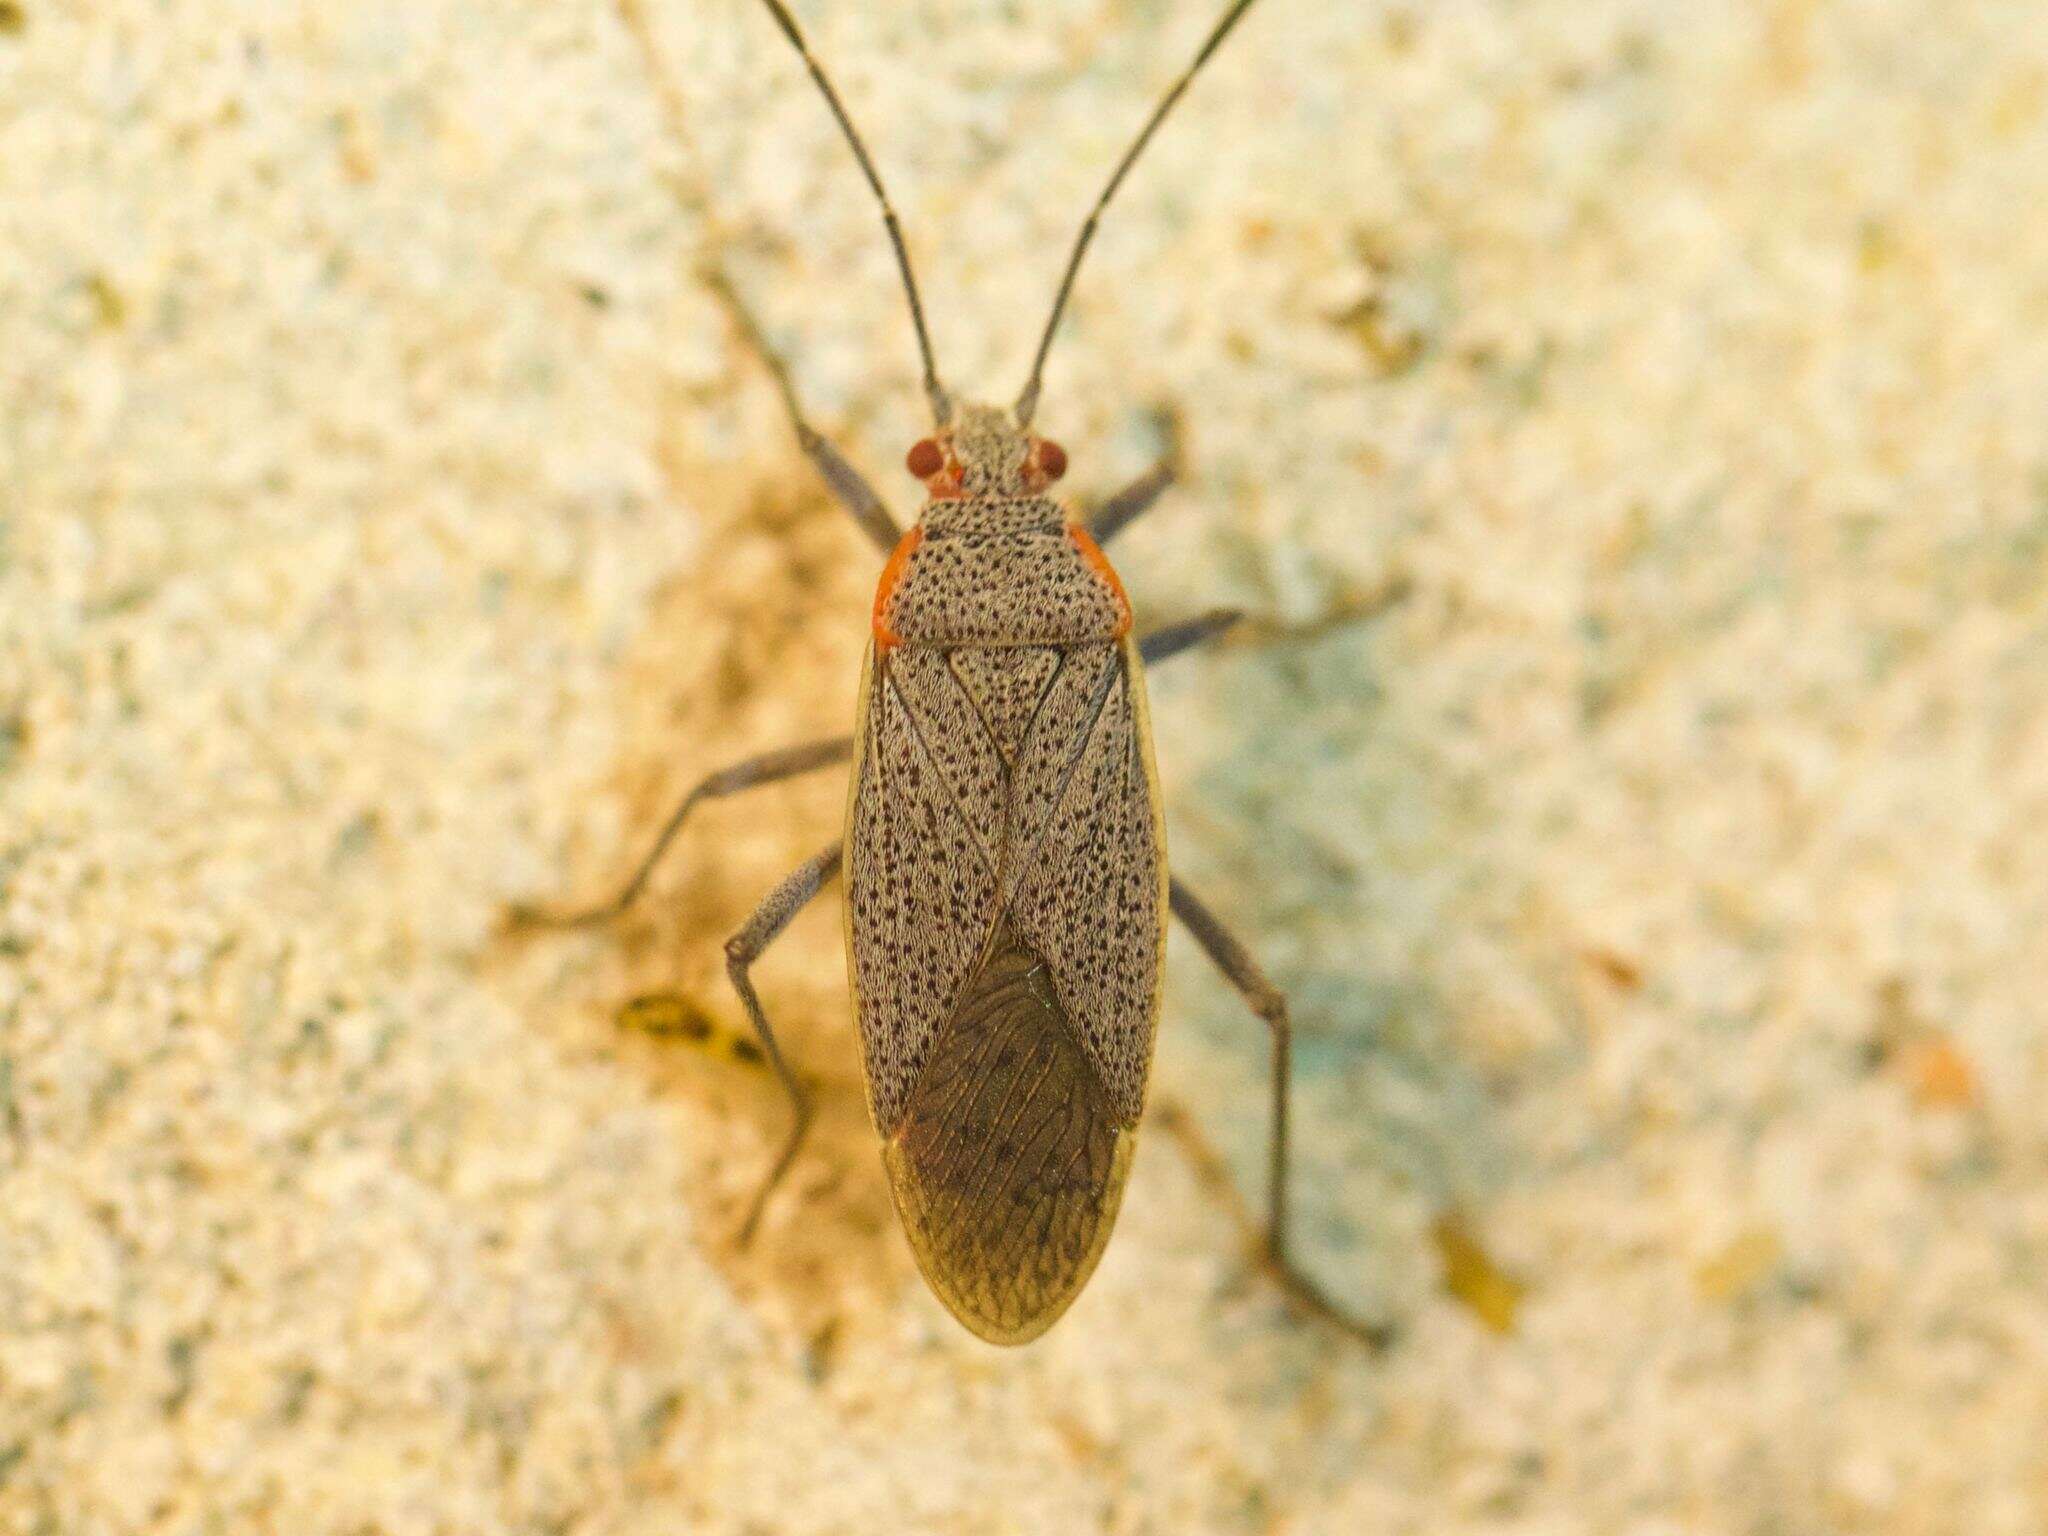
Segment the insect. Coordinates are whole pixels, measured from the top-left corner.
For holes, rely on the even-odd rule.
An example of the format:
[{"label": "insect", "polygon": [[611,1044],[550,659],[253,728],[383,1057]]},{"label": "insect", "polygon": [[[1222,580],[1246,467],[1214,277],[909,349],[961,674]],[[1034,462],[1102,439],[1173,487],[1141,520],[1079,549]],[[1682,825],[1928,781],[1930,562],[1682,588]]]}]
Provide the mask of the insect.
[{"label": "insect", "polygon": [[[1269,1028],[1273,1072],[1265,1261],[1291,1294],[1321,1316],[1377,1343],[1379,1331],[1346,1317],[1291,1264],[1286,1245],[1290,1026],[1287,1003],[1240,942],[1168,869],[1143,670],[1226,630],[1241,615],[1222,609],[1138,637],[1128,597],[1101,547],[1157,501],[1173,477],[1166,461],[1080,519],[1048,493],[1068,467],[1062,447],[1031,430],[1047,357],[1099,219],[1161,123],[1255,0],[1232,2],[1127,149],[1078,232],[1023,390],[1011,407],[956,402],[941,384],[907,247],[872,158],[784,0],[761,1],[816,83],[879,206],[910,309],[934,430],[910,447],[905,464],[927,493],[918,521],[902,531],[866,479],[806,421],[788,372],[721,267],[706,277],[778,384],[800,444],[832,492],[887,557],[876,591],[854,733],[766,753],[712,774],[686,795],[615,899],[587,913],[529,920],[580,923],[614,916],[630,904],[691,814],[702,802],[851,761],[845,834],[785,878],[725,946],[729,975],[792,1108],[792,1126],[740,1229],[745,1241],[806,1138],[812,1108],[754,988],[752,966],[792,919],[836,875],[846,883],[845,936],[870,1109],[901,1224],[929,1286],[965,1327],[992,1343],[1020,1344],[1042,1334],[1079,1294],[1104,1250],[1128,1177],[1153,1054],[1168,914],[1175,916]],[[621,8],[651,57],[655,51],[633,0]]]}]

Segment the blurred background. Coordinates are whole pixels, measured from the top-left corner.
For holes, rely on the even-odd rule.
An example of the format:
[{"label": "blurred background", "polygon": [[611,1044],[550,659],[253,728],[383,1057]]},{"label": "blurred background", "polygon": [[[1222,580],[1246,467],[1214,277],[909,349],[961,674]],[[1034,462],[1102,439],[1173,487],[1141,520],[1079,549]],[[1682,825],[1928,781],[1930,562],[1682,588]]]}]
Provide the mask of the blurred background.
[{"label": "blurred background", "polygon": [[[805,914],[756,973],[822,1121],[749,1251],[732,1231],[787,1122],[780,1093],[744,1051],[718,945],[776,878],[837,834],[844,780],[832,773],[703,810],[634,915],[605,931],[511,940],[506,905],[609,891],[684,787],[736,757],[846,728],[878,561],[797,453],[773,390],[697,274],[715,251],[760,310],[814,417],[909,515],[901,454],[926,429],[907,321],[874,211],[823,106],[755,0],[531,3],[0,0],[0,1529],[25,1532],[1896,1533],[2030,1536],[2048,1527],[2048,410],[2048,29],[2029,0],[1673,5],[1646,0],[1262,0],[1135,173],[1084,271],[1038,421],[1069,448],[1076,497],[1107,493],[1180,436],[1183,483],[1116,551],[1143,626],[1234,603],[1257,622],[1151,682],[1173,859],[1294,995],[1299,1024],[1296,1213],[1304,1259],[1334,1295],[1400,1332],[1379,1358],[1293,1314],[1246,1257],[1233,1188],[1256,1198],[1264,1133],[1264,1035],[1181,935],[1173,938],[1153,1108],[1122,1219],[1096,1280],[1051,1335],[1018,1353],[976,1343],[926,1293],[893,1221],[862,1100],[834,896]],[[1012,397],[1076,223],[1136,125],[1215,18],[1211,0],[806,0],[797,9],[870,141],[909,231],[948,380],[969,396]]]}]

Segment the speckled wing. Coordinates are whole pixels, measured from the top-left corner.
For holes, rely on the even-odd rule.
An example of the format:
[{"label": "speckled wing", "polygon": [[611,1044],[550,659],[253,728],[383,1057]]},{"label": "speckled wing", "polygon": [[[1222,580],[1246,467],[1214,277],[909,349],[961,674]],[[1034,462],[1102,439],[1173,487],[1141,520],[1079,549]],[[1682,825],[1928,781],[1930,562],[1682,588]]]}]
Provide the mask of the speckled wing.
[{"label": "speckled wing", "polygon": [[1141,677],[1134,646],[1126,642],[1072,648],[1061,676],[1043,700],[1013,770],[1012,819],[1002,867],[1002,906],[1024,942],[1046,959],[1055,988],[1120,1124],[1134,1127],[1142,1110],[1158,1010],[1165,909],[1165,867]]},{"label": "speckled wing", "polygon": [[985,731],[964,729],[933,696],[945,684],[943,652],[895,649],[871,658],[863,684],[857,764],[851,788],[846,859],[848,950],[872,1116],[885,1137],[899,1123],[934,1042],[985,949],[997,912],[997,830],[1002,826],[1002,775]]},{"label": "speckled wing", "polygon": [[[1113,642],[1053,649],[889,651],[875,661],[864,694],[864,746],[852,793],[848,927],[871,1098],[899,1211],[921,1268],[937,1294],[972,1331],[993,1342],[1020,1343],[1045,1330],[1080,1291],[1100,1255],[1121,1197],[1149,1066],[1163,937],[1164,869],[1140,683],[1131,646]],[[920,926],[915,911],[958,914],[978,941],[970,958],[957,935]],[[910,828],[933,838],[938,854],[892,845]],[[910,881],[923,893],[881,888]]]}]

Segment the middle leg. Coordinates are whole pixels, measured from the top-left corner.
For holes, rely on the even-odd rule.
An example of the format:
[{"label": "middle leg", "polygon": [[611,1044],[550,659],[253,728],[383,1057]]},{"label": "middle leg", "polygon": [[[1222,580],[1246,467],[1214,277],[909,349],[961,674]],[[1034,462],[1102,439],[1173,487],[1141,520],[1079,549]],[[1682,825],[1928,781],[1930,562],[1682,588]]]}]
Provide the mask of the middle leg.
[{"label": "middle leg", "polygon": [[1190,619],[1165,626],[1141,637],[1139,643],[1140,658],[1146,666],[1154,665],[1228,630],[1245,617],[1240,609],[1216,608]]},{"label": "middle leg", "polygon": [[590,925],[614,919],[632,903],[695,807],[703,800],[722,797],[847,761],[852,755],[852,737],[845,736],[779,749],[750,758],[710,774],[691,789],[671,814],[648,853],[613,898],[590,908],[565,911],[526,905],[514,906],[510,917],[515,925],[533,927],[569,927]]}]

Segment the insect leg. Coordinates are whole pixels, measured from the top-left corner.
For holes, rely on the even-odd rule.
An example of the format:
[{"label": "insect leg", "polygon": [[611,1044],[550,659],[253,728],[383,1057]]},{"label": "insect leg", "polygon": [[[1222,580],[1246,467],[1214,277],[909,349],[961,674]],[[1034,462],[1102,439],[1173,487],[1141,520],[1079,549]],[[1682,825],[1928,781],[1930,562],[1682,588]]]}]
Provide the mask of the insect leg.
[{"label": "insect leg", "polygon": [[810,50],[807,40],[782,0],[762,0],[765,7],[801,59],[840,128],[879,207],[904,286],[923,367],[923,382],[937,426],[944,427],[952,417],[952,400],[939,381],[921,299],[897,216],[867,149],[830,80]]},{"label": "insect leg", "polygon": [[798,776],[851,758],[852,737],[839,737],[776,750],[753,757],[710,774],[689,791],[669,817],[648,853],[615,897],[590,909],[564,912],[526,906],[514,906],[510,917],[515,925],[557,927],[580,926],[610,920],[624,911],[643,889],[652,872],[697,803]]},{"label": "insect leg", "polygon": [[840,867],[843,844],[836,842],[792,872],[765,899],[750,918],[726,943],[727,970],[792,1107],[792,1127],[776,1160],[757,1191],[737,1236],[744,1247],[751,1239],[766,1202],[792,1162],[807,1133],[811,1115],[808,1096],[783,1057],[750,979],[750,966]]},{"label": "insect leg", "polygon": [[[707,250],[698,262],[700,276],[769,371],[793,423],[799,442],[836,496],[883,551],[892,551],[901,535],[879,497],[852,465],[806,422],[785,365],[767,341],[764,330],[731,281],[723,263],[721,226],[701,171],[677,182],[674,189],[680,201],[705,224]],[[695,148],[686,126],[684,95],[661,53],[641,0],[615,0],[620,20],[639,49],[671,137],[695,161]],[[890,213],[891,229],[918,326],[919,340],[935,411],[945,399],[934,375],[914,282]],[[828,85],[826,93],[836,115],[844,115]],[[874,178],[863,149],[858,149],[865,170]],[[791,35],[802,53],[801,38]]]},{"label": "insect leg", "polygon": [[1292,1262],[1287,1249],[1287,1182],[1290,1162],[1289,1115],[1291,1052],[1291,1023],[1286,999],[1239,940],[1178,878],[1170,880],[1170,908],[1250,1008],[1268,1025],[1272,1041],[1272,1098],[1269,1162],[1266,1263],[1290,1295],[1314,1314],[1378,1348],[1387,1343],[1388,1330],[1350,1317]]},{"label": "insect leg", "polygon": [[1151,507],[1170,486],[1175,478],[1173,462],[1170,456],[1102,503],[1087,520],[1087,531],[1098,545],[1105,544]]},{"label": "insect leg", "polygon": [[1142,636],[1139,642],[1140,658],[1145,665],[1151,666],[1202,643],[1237,624],[1244,616],[1240,609],[1218,608],[1181,622],[1171,624]]},{"label": "insect leg", "polygon": [[833,493],[869,538],[885,552],[893,552],[903,533],[871,485],[840,451],[810,425],[804,414],[785,363],[772,348],[759,321],[721,266],[706,262],[700,273],[702,280],[727,311],[736,328],[770,373],[802,448]]}]

